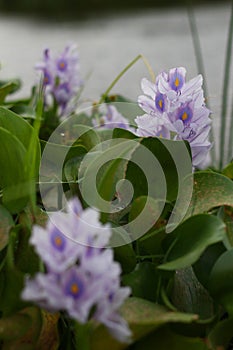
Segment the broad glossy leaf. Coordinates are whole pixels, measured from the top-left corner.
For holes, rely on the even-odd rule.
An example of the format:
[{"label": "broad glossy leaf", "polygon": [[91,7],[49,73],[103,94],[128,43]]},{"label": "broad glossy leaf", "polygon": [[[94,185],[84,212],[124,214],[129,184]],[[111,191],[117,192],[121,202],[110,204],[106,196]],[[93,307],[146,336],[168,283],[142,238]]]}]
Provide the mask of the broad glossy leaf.
[{"label": "broad glossy leaf", "polygon": [[195,276],[191,267],[180,270],[178,270],[174,276],[174,282],[172,294],[172,300],[173,304],[177,307],[179,311],[198,314],[200,319],[203,320],[211,319],[215,315],[214,308],[214,304],[212,299],[207,291],[200,283]]},{"label": "broad glossy leaf", "polygon": [[[229,206],[233,206],[233,183],[230,179],[223,175],[212,172],[202,171],[194,174],[194,182],[193,195],[186,216],[187,217],[197,214],[207,212],[212,208],[224,205]],[[183,190],[185,193],[186,188],[184,184]]]},{"label": "broad glossy leaf", "polygon": [[[127,299],[123,306],[121,310],[122,315],[128,323],[133,333],[133,340],[135,341],[147,335],[151,332],[164,325],[168,323],[175,323],[177,322],[186,324],[194,322],[198,319],[198,316],[194,314],[183,313],[179,312],[173,312],[162,306],[143,299],[133,297]],[[117,342],[116,340],[112,338],[104,326],[99,326],[95,331],[92,337],[92,345],[91,349],[96,350],[109,349],[113,350],[117,350],[126,349],[128,345]]]},{"label": "broad glossy leaf", "polygon": [[208,335],[208,341],[214,350],[215,349],[220,349],[218,350],[225,349],[230,349],[229,345],[232,338],[233,322],[233,318],[227,318],[217,323],[213,329],[212,328],[210,332]]},{"label": "broad glossy leaf", "polygon": [[[120,139],[107,141],[104,144],[102,149],[97,148],[95,152],[88,153],[88,157],[93,156],[92,161],[88,163],[84,172],[83,173],[83,180],[81,183],[81,189],[82,195],[86,202],[106,213],[111,213],[124,208],[128,205],[131,199],[131,189],[125,181],[119,183],[119,180],[124,179],[127,163],[134,148],[137,147],[138,143],[127,140]],[[119,192],[119,198],[114,201],[115,192]],[[122,185],[124,189],[122,192]],[[123,198],[120,197],[122,193]]]},{"label": "broad glossy leaf", "polygon": [[222,172],[223,174],[224,175],[233,180],[233,162],[230,163],[224,168]]},{"label": "broad glossy leaf", "polygon": [[134,350],[150,350],[154,349],[163,350],[169,350],[167,349],[174,350],[208,350],[209,348],[205,343],[203,339],[196,337],[186,337],[178,334],[174,332],[166,326],[154,332],[148,336],[137,342],[133,347]]},{"label": "broad glossy leaf", "polygon": [[99,144],[100,144],[101,140],[98,134],[93,127],[91,127],[84,125],[75,125],[74,124],[73,129],[77,138],[76,144],[77,143],[83,145],[89,152],[91,149]]},{"label": "broad glossy leaf", "polygon": [[17,269],[25,273],[32,275],[39,271],[40,266],[40,262],[39,258],[31,244],[28,242],[31,236],[32,224],[31,218],[23,211],[19,216],[19,223],[20,225],[18,235],[18,243],[17,248],[15,251],[15,265]]},{"label": "broad glossy leaf", "polygon": [[0,339],[7,341],[19,338],[21,336],[25,333],[31,324],[31,320],[29,316],[25,313],[21,312],[19,312],[10,316],[1,318],[0,321]]},{"label": "broad glossy leaf", "polygon": [[[129,216],[129,226],[132,237],[135,239],[139,238],[154,227],[159,219],[164,207],[164,201],[156,200],[148,196],[140,196],[133,201],[130,211]],[[151,253],[156,255],[156,252]]]},{"label": "broad glossy leaf", "polygon": [[212,296],[218,300],[219,302],[223,304],[226,309],[232,318],[233,314],[233,248],[232,250],[227,251],[220,256],[214,265],[211,271],[209,279],[209,284],[208,288]]},{"label": "broad glossy leaf", "polygon": [[172,233],[167,236],[167,244],[165,244],[168,248],[166,254],[166,262],[158,267],[159,269],[168,270],[175,270],[190,266],[196,262],[207,247],[224,239],[225,235],[225,227],[222,221],[216,217],[206,214],[199,214],[188,219],[178,226]]},{"label": "broad glossy leaf", "polygon": [[202,285],[207,289],[208,289],[210,273],[215,263],[222,253],[223,254],[226,250],[222,242],[218,242],[208,247],[193,266],[193,271],[194,269],[195,274]]},{"label": "broad glossy leaf", "polygon": [[4,350],[10,350],[14,349],[21,350],[33,350],[37,349],[39,350],[39,348],[37,348],[37,344],[40,334],[42,326],[42,318],[41,311],[39,308],[35,307],[28,307],[19,312],[30,317],[30,324],[25,334],[20,337],[16,339],[9,339],[9,341],[5,341],[2,348]]},{"label": "broad glossy leaf", "polygon": [[[25,168],[29,178],[33,179],[37,178],[39,170],[40,160],[40,147],[39,140],[37,136],[33,127],[20,116],[9,110],[2,107],[0,107],[0,127],[4,128],[17,138],[22,143],[25,148],[27,155],[25,158]],[[27,161],[29,165],[26,170]]]},{"label": "broad glossy leaf", "polygon": [[156,294],[159,281],[159,276],[160,276],[153,263],[149,262],[142,262],[137,265],[134,271],[128,274],[122,276],[122,280],[123,284],[131,287],[132,291],[132,296],[142,298],[151,301],[156,301]]},{"label": "broad glossy leaf", "polygon": [[26,121],[20,116],[9,110],[3,107],[0,107],[0,125],[1,127],[6,129],[15,136],[19,139],[26,149],[27,149],[30,143],[30,139],[33,131],[33,127]]},{"label": "broad glossy leaf", "polygon": [[19,271],[15,269],[9,268],[4,271],[5,272],[2,271],[4,279],[4,285],[1,296],[0,301],[0,309],[2,312],[4,317],[10,315],[24,307],[25,307],[25,302],[22,301],[20,297],[21,292],[24,285],[24,274],[20,271]]},{"label": "broad glossy leaf", "polygon": [[128,273],[132,271],[135,268],[136,264],[136,256],[131,244],[124,244],[124,245],[116,247],[114,250],[114,260],[119,262],[121,264],[122,272],[124,273]]},{"label": "broad glossy leaf", "polygon": [[0,206],[0,251],[6,246],[8,242],[8,238],[9,232],[11,228],[14,224],[13,218],[12,217],[8,210],[1,205]]},{"label": "broad glossy leaf", "polygon": [[117,138],[130,139],[135,139],[138,137],[135,134],[130,131],[126,129],[118,128],[116,128],[114,129],[112,134],[113,138]]},{"label": "broad glossy leaf", "polygon": [[3,203],[10,212],[14,213],[18,212],[23,209],[27,202],[31,187],[30,179],[28,179],[28,175],[26,172],[27,165],[26,160],[26,152],[25,148],[18,138],[17,138],[8,131],[0,127],[0,137],[1,141],[0,156],[0,167],[1,171],[0,176],[0,186],[3,190]]},{"label": "broad glossy leaf", "polygon": [[167,235],[165,231],[165,228],[160,228],[162,229],[155,230],[148,233],[139,239],[138,242],[139,251],[141,255],[163,255],[164,253],[162,246],[162,242],[165,238]]}]

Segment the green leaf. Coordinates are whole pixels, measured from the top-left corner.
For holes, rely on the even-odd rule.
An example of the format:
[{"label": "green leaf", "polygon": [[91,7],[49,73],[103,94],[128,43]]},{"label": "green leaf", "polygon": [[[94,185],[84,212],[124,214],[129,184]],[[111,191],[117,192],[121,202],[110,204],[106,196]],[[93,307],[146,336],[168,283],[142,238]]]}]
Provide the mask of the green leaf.
[{"label": "green leaf", "polygon": [[209,279],[209,284],[208,289],[213,297],[217,299],[223,305],[232,318],[233,314],[233,248],[232,250],[227,251],[220,256],[214,265],[211,271]]},{"label": "green leaf", "polygon": [[[102,149],[97,148],[95,153],[94,151],[88,154],[88,157],[92,157],[92,162],[85,163],[86,167],[83,172],[83,182],[81,182],[81,192],[86,202],[106,213],[112,213],[116,211],[116,208],[119,212],[119,207],[125,208],[130,203],[131,188],[125,187],[126,181],[119,183],[119,180],[124,180],[127,163],[134,148],[137,147],[138,143],[127,140],[118,139],[116,140],[110,140],[105,143]],[[114,197],[117,192],[124,195],[127,194],[122,200],[119,195],[120,202],[117,198],[114,202]],[[104,220],[107,220],[106,214]],[[122,185],[124,189],[122,192]]]},{"label": "green leaf", "polygon": [[195,274],[202,285],[207,289],[208,289],[210,273],[215,263],[222,253],[223,254],[226,250],[222,242],[218,242],[208,247],[193,266],[193,271],[194,269]]},{"label": "green leaf", "polygon": [[13,219],[8,210],[1,205],[0,206],[0,251],[7,245],[8,241],[9,233],[11,228],[14,224],[14,223]]},{"label": "green leaf", "polygon": [[142,298],[151,301],[156,301],[156,294],[158,285],[159,275],[156,269],[154,264],[150,262],[142,262],[137,265],[135,270],[128,274],[122,276],[122,280],[123,284],[131,287],[132,291],[132,296]]},{"label": "green leaf", "polygon": [[26,172],[26,152],[25,148],[18,138],[17,138],[8,131],[0,126],[0,137],[1,141],[0,156],[0,166],[1,170],[0,177],[0,186],[3,191],[3,195],[2,199],[4,204],[8,210],[12,213],[16,213],[22,210],[27,203],[31,184],[28,178],[28,174]]},{"label": "green leaf", "polygon": [[[169,323],[177,323],[177,322],[186,324],[194,322],[198,319],[198,315],[171,311],[166,308],[162,306],[143,299],[133,297],[127,299],[121,309],[121,313],[124,319],[128,322],[131,329],[133,333],[133,340],[135,341],[139,339],[162,326]],[[126,349],[128,345],[120,343],[112,338],[104,326],[98,326],[93,335],[91,341],[92,345],[91,349],[95,350],[106,349],[117,350]]]},{"label": "green leaf", "polygon": [[4,287],[1,295],[0,302],[0,310],[2,311],[3,315],[4,316],[8,316],[19,310],[25,306],[25,302],[22,301],[20,296],[24,285],[24,275],[22,272],[15,269],[7,268],[4,272]]},{"label": "green leaf", "polygon": [[233,180],[233,162],[229,163],[222,171],[223,175],[224,175],[229,178]]},{"label": "green leaf", "polygon": [[13,93],[19,89],[21,85],[20,80],[12,80],[14,81],[4,82],[0,82],[0,104],[2,104],[7,96],[9,94]]},{"label": "green leaf", "polygon": [[[217,173],[204,171],[194,173],[194,181],[193,194],[186,216],[187,217],[197,214],[207,212],[214,207],[218,207],[224,205],[229,206],[233,206],[233,182],[227,177]],[[184,184],[183,190],[185,193],[186,189]]]},{"label": "green leaf", "polygon": [[112,137],[114,138],[131,139],[137,139],[136,135],[129,131],[130,130],[120,128],[117,128],[113,129]]},{"label": "green leaf", "polygon": [[174,332],[167,326],[163,327],[144,338],[133,345],[133,350],[150,350],[155,349],[162,350],[166,350],[170,349],[175,350],[207,350],[209,349],[203,340],[199,338],[195,337],[196,338],[186,337],[178,334]]},{"label": "green leaf", "polygon": [[215,314],[213,301],[206,289],[204,289],[197,279],[191,267],[180,270],[178,270],[174,276],[174,282],[172,294],[172,300],[173,304],[177,307],[179,311],[198,314],[201,320],[205,320],[213,318],[214,314]]},{"label": "green leaf", "polygon": [[230,349],[230,342],[232,338],[233,320],[233,318],[229,318],[217,323],[213,329],[212,328],[210,332],[208,335],[208,341],[212,347],[210,348],[222,350],[223,349]]},{"label": "green leaf", "polygon": [[[162,212],[164,203],[162,201],[156,200],[150,197],[146,196],[140,196],[133,201],[130,211],[129,216],[129,226],[132,237],[133,236],[134,240],[140,237],[154,227]],[[155,252],[151,254],[156,254]]]},{"label": "green leaf", "polygon": [[74,125],[73,128],[74,132],[75,130],[75,135],[77,139],[76,143],[83,145],[89,152],[93,147],[94,147],[100,144],[101,140],[98,134],[93,127],[91,127],[84,125]]},{"label": "green leaf", "polygon": [[[30,320],[30,324],[25,334],[15,339],[10,338],[8,341],[4,341],[3,345],[2,350],[10,350],[14,349],[21,350],[28,350],[43,349],[41,348],[37,348],[37,344],[40,334],[42,326],[42,316],[41,309],[40,309],[36,307],[28,307],[22,310],[21,310],[19,314],[25,315],[29,316]],[[53,349],[50,347],[48,348],[42,348],[45,349]],[[18,327],[17,323],[14,327]]]},{"label": "green leaf", "polygon": [[167,246],[169,243],[169,247],[166,253],[166,262],[158,267],[159,269],[166,270],[175,270],[190,266],[196,262],[207,247],[224,239],[225,235],[224,223],[216,217],[206,214],[199,214],[188,219],[178,226],[172,233],[167,236]]},{"label": "green leaf", "polygon": [[[34,128],[20,116],[7,109],[0,107],[0,126],[8,131],[18,139],[22,143],[25,148],[27,155],[25,158],[25,169],[28,175],[28,179],[33,180],[37,178],[39,170],[40,162],[40,155],[41,151],[38,137],[35,135]],[[28,167],[26,166],[28,161]]]},{"label": "green leaf", "polygon": [[114,260],[119,262],[121,266],[123,274],[124,273],[128,273],[132,271],[135,268],[136,264],[136,256],[131,244],[124,244],[124,245],[114,248]]},{"label": "green leaf", "polygon": [[[192,190],[191,186],[188,187],[185,193],[181,191],[183,182],[186,177],[192,173],[192,167],[189,147],[185,142],[179,141],[173,141],[155,137],[153,138],[149,137],[149,138],[140,139],[140,145],[133,153],[127,168],[126,179],[130,181],[134,190],[134,199],[140,196],[147,195],[159,201],[165,205],[166,201],[170,202],[175,200],[175,204],[167,225],[166,230],[168,232],[175,228],[185,215],[187,206],[191,197]],[[192,178],[189,178],[189,186],[192,185]]]},{"label": "green leaf", "polygon": [[39,271],[40,265],[40,261],[38,256],[31,244],[29,242],[31,236],[32,224],[31,219],[25,212],[21,212],[19,218],[19,222],[20,226],[17,239],[18,241],[17,248],[15,252],[15,265],[17,269],[25,273],[32,275]]},{"label": "green leaf", "polygon": [[31,135],[33,131],[33,127],[26,121],[20,116],[9,110],[3,107],[0,107],[0,125],[1,127],[6,129],[16,137],[19,139],[19,140],[24,146],[27,149],[30,143],[30,141]]},{"label": "green leaf", "polygon": [[29,327],[31,323],[31,319],[28,315],[21,312],[19,312],[11,316],[5,317],[0,319],[0,339],[7,341],[7,340],[11,340],[16,339],[23,335],[27,330]]},{"label": "green leaf", "polygon": [[163,255],[164,251],[162,247],[162,242],[167,235],[165,231],[165,228],[162,227],[161,229],[155,230],[148,233],[139,239],[138,242],[139,251],[140,255]]}]

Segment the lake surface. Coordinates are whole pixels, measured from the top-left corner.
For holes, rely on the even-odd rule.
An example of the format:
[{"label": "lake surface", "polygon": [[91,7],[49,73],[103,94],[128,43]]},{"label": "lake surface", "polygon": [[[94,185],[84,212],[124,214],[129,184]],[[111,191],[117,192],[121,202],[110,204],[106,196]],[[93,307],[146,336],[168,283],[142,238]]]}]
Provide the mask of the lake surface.
[{"label": "lake surface", "polygon": [[[43,49],[47,47],[60,52],[68,42],[75,42],[79,47],[80,59],[83,77],[91,73],[82,96],[90,100],[97,100],[101,94],[124,67],[140,53],[147,58],[156,74],[163,70],[178,66],[186,66],[189,79],[198,74],[186,9],[182,9],[157,11],[155,9],[122,15],[111,15],[103,17],[93,17],[87,21],[71,22],[52,22],[27,18],[0,15],[0,59],[2,66],[0,79],[20,77],[24,84],[20,96],[25,96],[29,94],[31,85],[36,79],[34,68],[35,63],[41,60]],[[224,5],[201,7],[195,9],[196,18],[204,56],[208,88],[208,97],[217,129],[219,122],[225,55],[225,51],[230,13],[230,6]],[[138,96],[141,92],[140,83],[142,77],[151,78],[143,62],[139,61],[126,74],[113,89],[113,93],[119,92],[136,101]],[[232,89],[232,78],[231,80],[231,93]]]}]

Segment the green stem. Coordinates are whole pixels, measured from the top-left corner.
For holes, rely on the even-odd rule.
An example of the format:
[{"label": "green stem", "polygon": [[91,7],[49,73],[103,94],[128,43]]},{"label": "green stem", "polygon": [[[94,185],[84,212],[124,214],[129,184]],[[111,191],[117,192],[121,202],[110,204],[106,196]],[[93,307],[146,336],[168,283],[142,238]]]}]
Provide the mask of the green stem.
[{"label": "green stem", "polygon": [[6,262],[8,268],[10,269],[14,269],[14,250],[16,238],[16,232],[12,230],[10,233],[8,245],[7,249]]},{"label": "green stem", "polygon": [[230,121],[229,136],[228,153],[228,159],[226,160],[231,161],[232,161],[233,153],[233,97],[232,99],[232,104],[231,108]]},{"label": "green stem", "polygon": [[99,104],[103,103],[111,90],[125,73],[140,59],[142,59],[148,70],[150,74],[153,81],[155,80],[155,77],[152,69],[149,63],[145,57],[142,55],[140,54],[130,62],[118,75],[109,86],[105,92],[104,92],[99,101]]},{"label": "green stem", "polygon": [[167,295],[165,291],[164,286],[162,286],[161,291],[161,297],[165,305],[166,306],[170,309],[175,312],[177,311],[177,308],[172,304]]},{"label": "green stem", "polygon": [[43,111],[43,103],[44,99],[43,94],[43,85],[42,80],[41,80],[39,88],[38,97],[36,107],[36,116],[33,125],[33,132],[32,132],[28,150],[27,155],[27,161],[26,163],[28,167],[28,168],[24,170],[29,174],[30,184],[30,200],[33,216],[35,215],[36,209],[36,179],[35,177],[39,175],[35,173],[36,166],[37,146],[37,142],[40,129]]},{"label": "green stem", "polygon": [[155,258],[160,259],[164,257],[165,256],[161,254],[157,254],[153,255],[154,254],[150,255],[137,255],[136,258],[139,259],[146,259]]},{"label": "green stem", "polygon": [[231,15],[229,28],[227,46],[225,60],[225,69],[223,86],[222,101],[221,123],[220,142],[220,155],[219,168],[222,169],[224,162],[225,158],[224,157],[225,146],[226,128],[227,109],[228,101],[229,84],[230,74],[231,59],[232,51],[233,29],[233,0],[231,2],[232,7],[231,11]]},{"label": "green stem", "polygon": [[[195,15],[193,10],[192,1],[189,1],[187,7],[189,23],[194,50],[196,61],[198,71],[202,74],[203,78],[203,89],[206,97],[208,95],[207,81],[206,76],[204,62],[202,52],[199,35],[197,26],[196,21]],[[213,144],[213,146],[211,149],[211,156],[213,164],[214,165],[216,165],[216,146],[214,142],[214,137],[213,128],[211,128],[210,133],[210,140]],[[209,107],[209,103],[207,101],[206,105]]]},{"label": "green stem", "polygon": [[91,349],[90,336],[92,327],[91,326],[89,323],[85,324],[81,324],[77,323],[75,325],[75,334],[76,348],[79,350],[89,350]]}]

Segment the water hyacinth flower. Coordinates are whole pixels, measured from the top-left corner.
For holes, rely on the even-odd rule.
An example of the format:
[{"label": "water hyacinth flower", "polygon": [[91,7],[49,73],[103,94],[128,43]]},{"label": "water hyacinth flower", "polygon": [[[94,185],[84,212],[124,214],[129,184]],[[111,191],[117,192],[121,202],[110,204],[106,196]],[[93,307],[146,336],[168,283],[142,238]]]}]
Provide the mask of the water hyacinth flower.
[{"label": "water hyacinth flower", "polygon": [[119,112],[115,106],[108,104],[106,106],[106,112],[98,119],[100,120],[93,120],[93,125],[97,128],[105,128],[109,129],[120,128],[129,130],[131,129],[129,123],[129,121]]},{"label": "water hyacinth flower", "polygon": [[154,136],[166,138],[172,138],[175,140],[185,140],[189,142],[192,154],[192,162],[194,167],[201,167],[205,164],[205,160],[211,145],[208,139],[211,126],[210,111],[205,105],[204,96],[202,85],[203,80],[201,74],[186,83],[186,70],[182,67],[170,69],[168,73],[164,71],[157,76],[155,83],[153,83],[144,78],[140,84],[145,95],[139,96],[138,101],[139,106],[147,113],[142,116],[138,116],[135,120],[138,127],[136,134],[143,137]]},{"label": "water hyacinth flower", "polygon": [[43,83],[45,90],[45,102],[48,106],[52,97],[55,101],[59,108],[60,115],[71,113],[76,108],[75,104],[72,105],[72,100],[76,97],[79,90],[82,85],[82,81],[80,77],[79,56],[78,57],[77,47],[74,45],[68,45],[61,54],[55,57],[51,53],[49,49],[45,49],[44,54],[43,61],[37,64],[35,68],[43,73]]},{"label": "water hyacinth flower", "polygon": [[78,199],[72,199],[67,206],[67,212],[58,212],[53,214],[45,229],[38,226],[34,226],[30,242],[44,263],[46,269],[46,273],[38,273],[32,278],[26,279],[24,289],[22,293],[22,299],[34,302],[38,305],[52,312],[64,311],[72,318],[83,324],[91,320],[104,324],[115,338],[125,343],[130,340],[131,332],[126,322],[119,313],[119,308],[130,293],[130,288],[120,286],[120,279],[121,269],[120,264],[114,261],[112,249],[106,247],[109,242],[111,234],[110,226],[100,224],[98,215],[95,210],[90,208],[83,210]]}]

